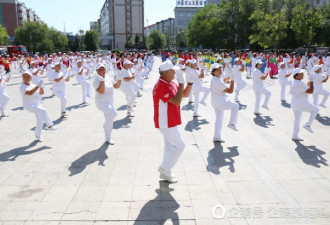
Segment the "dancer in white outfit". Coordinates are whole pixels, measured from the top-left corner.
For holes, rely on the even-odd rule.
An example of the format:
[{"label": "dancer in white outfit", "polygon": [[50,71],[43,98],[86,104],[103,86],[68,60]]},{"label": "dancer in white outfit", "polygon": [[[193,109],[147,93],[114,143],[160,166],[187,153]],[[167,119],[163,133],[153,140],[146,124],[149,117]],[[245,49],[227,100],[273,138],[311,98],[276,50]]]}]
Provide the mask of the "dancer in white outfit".
[{"label": "dancer in white outfit", "polygon": [[291,103],[291,108],[293,109],[294,117],[294,126],[293,131],[292,140],[297,141],[303,141],[303,139],[299,137],[300,124],[302,117],[302,112],[309,112],[310,114],[309,119],[303,127],[308,131],[313,132],[311,126],[319,111],[319,109],[308,101],[308,94],[312,94],[314,89],[313,79],[307,85],[302,82],[304,75],[304,70],[298,68],[293,70],[292,74],[294,78],[291,89],[292,98]]},{"label": "dancer in white outfit", "polygon": [[237,130],[236,125],[237,123],[239,106],[238,103],[232,102],[227,99],[227,94],[233,93],[234,87],[234,79],[231,79],[229,88],[224,82],[222,76],[222,68],[221,64],[213,64],[210,69],[212,74],[211,85],[211,103],[215,111],[216,117],[214,134],[213,141],[218,142],[224,143],[225,142],[221,137],[221,133],[222,125],[224,117],[224,110],[231,110],[231,115],[228,127],[234,130]]},{"label": "dancer in white outfit", "polygon": [[123,64],[123,68],[120,73],[120,79],[122,79],[121,90],[125,93],[127,102],[127,116],[129,117],[133,117],[133,113],[132,115],[134,103],[137,97],[137,93],[135,90],[135,81],[134,83],[135,76],[132,74],[130,69],[133,67],[133,63],[131,61],[127,60],[125,60]]},{"label": "dancer in white outfit", "polygon": [[6,113],[6,109],[10,98],[9,97],[6,90],[6,83],[9,82],[10,78],[11,77],[6,76],[6,73],[1,73],[0,76],[0,105],[1,117],[6,117],[10,116]]},{"label": "dancer in white outfit", "polygon": [[269,73],[265,73],[263,74],[260,70],[262,66],[263,62],[260,60],[259,59],[256,63],[256,67],[254,71],[253,72],[252,77],[253,83],[253,87],[255,94],[256,99],[255,104],[254,114],[256,115],[260,115],[260,105],[262,94],[265,95],[265,100],[263,105],[262,106],[263,108],[268,109],[269,109],[268,105],[270,100],[271,94],[263,85],[263,81],[267,78],[268,74]]},{"label": "dancer in white outfit", "polygon": [[238,98],[239,94],[239,92],[248,84],[243,80],[242,76],[242,72],[246,71],[245,70],[245,68],[244,64],[242,65],[240,65],[240,59],[235,57],[234,64],[232,71],[232,78],[234,79],[236,86],[234,92],[235,90],[235,101],[239,102]]},{"label": "dancer in white outfit", "polygon": [[73,74],[77,76],[76,77],[77,80],[80,84],[82,88],[82,100],[83,104],[88,104],[87,101],[87,97],[91,98],[92,97],[91,90],[91,85],[87,79],[89,74],[88,69],[84,69],[82,65],[83,65],[82,61],[80,60],[78,60],[77,64],[78,65],[73,68]]},{"label": "dancer in white outfit", "polygon": [[32,74],[28,70],[23,73],[23,82],[20,88],[21,96],[22,94],[23,105],[24,109],[35,114],[37,122],[35,129],[35,136],[40,143],[42,141],[41,134],[42,129],[44,122],[48,126],[44,129],[51,130],[55,130],[56,128],[53,123],[46,109],[43,108],[40,101],[40,95],[44,94],[44,84],[43,80],[40,80],[38,84],[36,85],[31,82],[32,78]]},{"label": "dancer in white outfit", "polygon": [[105,65],[99,64],[96,71],[98,75],[94,78],[93,85],[96,91],[95,98],[96,107],[104,113],[105,121],[103,126],[105,133],[105,141],[111,145],[115,144],[112,138],[113,121],[117,114],[117,113],[113,105],[113,88],[117,89],[121,86],[121,82],[120,77],[117,82],[113,81],[110,77],[106,76],[105,77],[106,71]]},{"label": "dancer in white outfit", "polygon": [[[328,72],[326,76],[324,76],[320,73],[322,73],[322,66],[324,65],[315,65],[313,68],[314,73],[313,76],[314,85],[313,100],[313,104],[318,107],[319,106],[326,108],[326,104],[327,100],[329,97],[329,91],[325,90],[323,87],[323,83],[325,83],[328,81],[330,73]],[[319,96],[319,95],[323,95],[323,98],[320,104],[318,104]]]},{"label": "dancer in white outfit", "polygon": [[286,102],[285,93],[287,84],[290,88],[292,84],[292,81],[289,81],[288,78],[289,76],[290,78],[291,74],[286,68],[286,66],[284,62],[279,63],[279,65],[280,68],[278,76],[279,82],[281,86],[281,100],[282,102]]}]

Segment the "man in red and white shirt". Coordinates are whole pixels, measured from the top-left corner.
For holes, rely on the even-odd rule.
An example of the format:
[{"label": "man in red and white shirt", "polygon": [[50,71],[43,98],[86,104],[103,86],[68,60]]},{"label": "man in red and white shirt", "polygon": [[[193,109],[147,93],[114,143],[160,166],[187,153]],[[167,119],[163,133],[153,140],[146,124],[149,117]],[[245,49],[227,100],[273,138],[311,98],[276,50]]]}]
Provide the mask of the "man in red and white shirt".
[{"label": "man in red and white shirt", "polygon": [[165,143],[163,162],[162,163],[158,170],[160,173],[160,178],[173,183],[177,182],[175,175],[171,171],[177,162],[185,146],[184,140],[182,138],[177,126],[181,124],[180,104],[183,97],[188,97],[191,90],[192,84],[188,80],[188,84],[184,90],[184,79],[182,73],[177,73],[176,75],[179,86],[173,80],[175,75],[175,71],[180,69],[172,64],[171,62],[165,61],[159,67],[160,78],[155,85],[153,90],[154,112],[154,119],[155,127],[158,128],[164,137]]}]

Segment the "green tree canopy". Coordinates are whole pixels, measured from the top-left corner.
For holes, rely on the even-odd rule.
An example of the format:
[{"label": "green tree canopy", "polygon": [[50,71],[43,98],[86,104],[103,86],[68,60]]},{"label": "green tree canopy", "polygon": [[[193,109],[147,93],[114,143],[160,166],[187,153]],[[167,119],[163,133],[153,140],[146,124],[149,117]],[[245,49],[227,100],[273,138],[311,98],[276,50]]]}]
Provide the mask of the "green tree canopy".
[{"label": "green tree canopy", "polygon": [[149,45],[151,49],[155,49],[158,50],[163,49],[166,44],[166,38],[164,34],[157,30],[152,30],[154,31],[151,31],[148,37]]},{"label": "green tree canopy", "polygon": [[100,41],[101,43],[100,37],[100,33],[98,31],[94,30],[88,30],[90,31],[86,31],[84,39],[84,41],[86,48],[87,51],[96,51],[100,49]]},{"label": "green tree canopy", "polygon": [[6,28],[0,25],[0,44],[2,45],[6,45],[8,42],[9,35],[8,34]]},{"label": "green tree canopy", "polygon": [[176,41],[176,45],[180,48],[186,48],[188,46],[187,37],[187,30],[183,29],[177,34]]}]

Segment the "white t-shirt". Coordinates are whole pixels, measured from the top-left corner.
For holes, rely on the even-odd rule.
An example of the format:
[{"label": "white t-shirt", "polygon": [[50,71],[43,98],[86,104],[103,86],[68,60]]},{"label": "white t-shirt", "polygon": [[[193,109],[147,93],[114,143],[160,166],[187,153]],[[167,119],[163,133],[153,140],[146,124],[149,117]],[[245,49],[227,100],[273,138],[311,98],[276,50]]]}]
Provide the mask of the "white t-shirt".
[{"label": "white t-shirt", "polygon": [[[50,76],[52,84],[53,90],[61,91],[65,91],[65,78],[62,76],[64,76],[63,72],[57,73],[58,72],[53,72]],[[62,77],[64,78],[62,79],[58,82],[57,82],[54,80],[59,78]]]},{"label": "white t-shirt", "polygon": [[[104,83],[105,81],[105,92],[102,94],[96,91],[95,94],[95,101],[97,102],[101,102],[108,103],[112,105],[113,103],[113,86],[115,83],[111,78],[107,77],[106,76]],[[93,81],[93,86],[95,90],[98,89],[98,88],[100,84],[100,79],[96,76]]]},{"label": "white t-shirt", "polygon": [[292,106],[293,108],[295,103],[304,102],[308,101],[308,95],[306,92],[309,88],[305,83],[299,80],[294,80],[292,84],[291,91],[292,99],[292,103],[290,104],[294,104]]},{"label": "white t-shirt", "polygon": [[284,82],[288,81],[288,78],[286,77],[288,74],[286,67],[285,69],[280,69],[279,72],[278,76],[279,80],[280,83],[284,83]]},{"label": "white t-shirt", "polygon": [[262,72],[258,69],[255,69],[253,72],[252,76],[253,86],[255,88],[263,87],[263,80],[261,80],[262,75],[263,76]]},{"label": "white t-shirt", "polygon": [[242,65],[234,65],[232,71],[234,77],[234,81],[237,81],[242,79],[241,70],[240,72],[241,66]]},{"label": "white t-shirt", "polygon": [[216,103],[222,103],[226,101],[226,93],[223,91],[228,88],[227,87],[227,86],[223,81],[223,79],[215,76],[213,76],[211,80],[210,89],[211,87],[211,102]]},{"label": "white t-shirt", "polygon": [[190,69],[190,79],[193,83],[193,88],[196,87],[202,86],[202,81],[199,77],[200,75],[196,69]]},{"label": "white t-shirt", "polygon": [[131,80],[127,81],[123,78],[129,78],[133,76],[131,71],[124,68],[121,71],[122,74],[123,72],[122,78],[123,76],[122,82],[121,84],[122,88],[126,88],[133,87],[134,83],[134,80]]},{"label": "white t-shirt", "polygon": [[39,96],[40,96],[39,92],[39,88],[33,95],[25,95],[26,91],[29,91],[36,87],[37,86],[31,83],[30,85],[27,85],[24,83],[23,82],[20,88],[20,91],[22,96],[23,106],[25,108],[30,106],[36,106],[40,104],[40,100]]},{"label": "white t-shirt", "polygon": [[323,82],[324,78],[320,73],[316,73],[316,71],[313,75],[314,88],[317,89],[322,89],[323,85],[322,80]]}]

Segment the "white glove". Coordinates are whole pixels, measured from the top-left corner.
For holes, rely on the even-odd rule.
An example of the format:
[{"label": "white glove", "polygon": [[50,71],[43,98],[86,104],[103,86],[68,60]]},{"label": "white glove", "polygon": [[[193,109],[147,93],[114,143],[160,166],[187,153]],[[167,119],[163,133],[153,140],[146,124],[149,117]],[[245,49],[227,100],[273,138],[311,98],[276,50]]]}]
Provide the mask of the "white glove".
[{"label": "white glove", "polygon": [[176,75],[177,80],[179,84],[184,84],[184,80],[183,73],[181,72],[177,72]]},{"label": "white glove", "polygon": [[104,78],[102,76],[98,75],[96,76],[98,77],[100,81],[104,81]]},{"label": "white glove", "polygon": [[44,81],[42,80],[40,80],[37,85],[39,88],[43,86],[44,85]]}]

